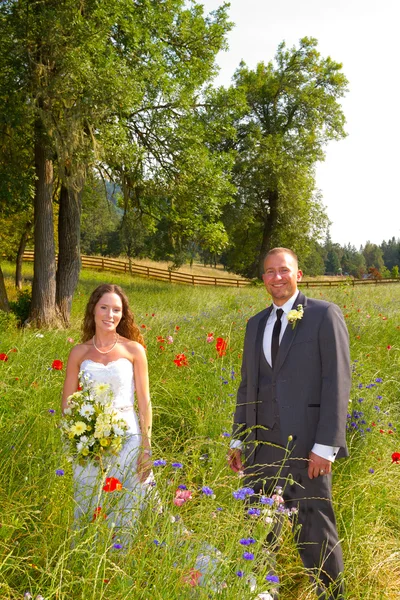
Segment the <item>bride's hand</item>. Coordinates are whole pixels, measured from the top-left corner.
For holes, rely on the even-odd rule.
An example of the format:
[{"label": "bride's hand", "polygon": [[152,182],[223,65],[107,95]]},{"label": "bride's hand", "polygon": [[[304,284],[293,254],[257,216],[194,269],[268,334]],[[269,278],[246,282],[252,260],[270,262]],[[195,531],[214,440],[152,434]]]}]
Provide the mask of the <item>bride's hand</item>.
[{"label": "bride's hand", "polygon": [[149,477],[152,467],[152,460],[149,451],[145,450],[141,450],[138,458],[137,465],[138,476],[141,483],[143,483]]}]

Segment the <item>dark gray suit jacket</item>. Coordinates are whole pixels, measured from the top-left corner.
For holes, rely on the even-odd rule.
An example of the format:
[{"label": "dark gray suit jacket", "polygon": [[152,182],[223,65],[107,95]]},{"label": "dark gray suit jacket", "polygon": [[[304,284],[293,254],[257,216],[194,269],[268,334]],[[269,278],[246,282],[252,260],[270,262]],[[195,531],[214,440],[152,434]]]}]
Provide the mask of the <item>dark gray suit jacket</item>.
[{"label": "dark gray suit jacket", "polygon": [[[348,405],[351,382],[348,332],[340,308],[329,302],[307,298],[300,291],[292,308],[302,303],[304,311],[303,319],[297,321],[294,329],[289,322],[280,344],[275,370],[271,372],[270,383],[264,401],[275,399],[278,404],[282,437],[282,443],[286,446],[289,436],[294,439],[288,445],[293,459],[307,458],[315,443],[340,447],[338,458],[348,455],[345,436]],[[233,438],[244,440],[247,464],[252,464],[254,455],[252,442],[256,439],[258,380],[260,354],[265,326],[273,306],[257,314],[249,320],[246,331],[241,374],[242,378],[237,395],[237,403],[234,421]]]}]

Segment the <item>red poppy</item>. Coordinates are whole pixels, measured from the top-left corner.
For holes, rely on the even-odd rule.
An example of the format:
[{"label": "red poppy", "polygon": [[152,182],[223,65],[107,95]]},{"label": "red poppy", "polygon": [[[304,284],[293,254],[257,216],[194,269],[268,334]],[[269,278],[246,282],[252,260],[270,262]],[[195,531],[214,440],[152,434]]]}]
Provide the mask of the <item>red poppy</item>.
[{"label": "red poppy", "polygon": [[387,350],[391,350],[392,346],[390,345],[388,345],[387,348]]},{"label": "red poppy", "polygon": [[117,490],[118,491],[122,489],[122,484],[117,478],[113,477],[109,477],[105,479],[105,484],[102,489],[106,492],[112,492]]},{"label": "red poppy", "polygon": [[221,357],[226,355],[227,343],[223,338],[219,337],[218,336],[216,343],[216,347],[215,345],[218,354]]},{"label": "red poppy", "polygon": [[394,452],[392,455],[392,463],[400,464],[400,452]]},{"label": "red poppy", "polygon": [[165,341],[163,337],[161,336],[157,336],[157,342],[163,342]]},{"label": "red poppy", "polygon": [[15,348],[11,348],[13,349],[9,350],[9,353],[16,353],[17,351],[17,349]]},{"label": "red poppy", "polygon": [[102,508],[101,507],[97,507],[94,512],[92,520],[93,523],[98,517],[103,516],[104,519],[108,518],[106,514],[102,512]]},{"label": "red poppy", "polygon": [[142,323],[141,328],[145,329],[147,327],[145,326],[147,325],[143,324]]},{"label": "red poppy", "polygon": [[63,368],[63,362],[60,360],[57,359],[53,361],[52,365],[52,369],[57,370],[62,370]]},{"label": "red poppy", "polygon": [[382,434],[386,432],[382,429],[380,429],[379,432],[380,433]]},{"label": "red poppy", "polygon": [[177,354],[173,362],[179,367],[184,366],[188,366],[187,358],[185,354],[181,353],[182,354]]},{"label": "red poppy", "polygon": [[8,358],[7,354],[3,353],[0,353],[0,360],[5,362],[9,359]]},{"label": "red poppy", "polygon": [[180,328],[181,327],[176,325],[175,328],[175,329],[177,332]]}]

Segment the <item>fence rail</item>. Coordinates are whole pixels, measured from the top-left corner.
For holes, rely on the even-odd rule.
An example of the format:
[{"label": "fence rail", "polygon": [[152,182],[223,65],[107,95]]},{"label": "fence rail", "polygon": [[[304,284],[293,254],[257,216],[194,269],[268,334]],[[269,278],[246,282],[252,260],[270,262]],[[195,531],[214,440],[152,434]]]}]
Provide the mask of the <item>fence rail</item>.
[{"label": "fence rail", "polygon": [[[81,255],[81,263],[83,268],[97,269],[115,272],[128,273],[162,281],[167,281],[171,283],[181,283],[191,285],[204,285],[242,288],[252,284],[251,280],[194,275],[149,267],[133,263],[130,265],[126,262],[120,260],[103,257]],[[328,280],[306,281],[299,282],[299,286],[308,288],[319,287],[335,287],[341,285],[371,285],[395,283],[400,283],[400,278],[394,279],[335,279]],[[34,251],[26,251],[23,256],[24,261],[29,262],[33,262],[34,256]]]},{"label": "fence rail", "polygon": [[[149,278],[172,283],[181,283],[191,285],[203,285],[233,287],[241,288],[251,284],[251,280],[207,276],[199,275],[193,275],[186,273],[182,273],[145,266],[132,263],[131,266],[125,261],[103,257],[81,255],[81,264],[83,268],[97,269],[115,272],[129,273]],[[34,251],[25,251],[23,258],[25,262],[33,262],[34,258]]]}]

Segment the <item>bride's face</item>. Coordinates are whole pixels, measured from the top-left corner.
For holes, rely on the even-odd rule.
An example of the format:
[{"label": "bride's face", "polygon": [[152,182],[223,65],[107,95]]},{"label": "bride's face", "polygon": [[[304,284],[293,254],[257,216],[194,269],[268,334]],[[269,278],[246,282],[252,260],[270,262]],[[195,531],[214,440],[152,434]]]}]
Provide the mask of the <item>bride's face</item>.
[{"label": "bride's face", "polygon": [[105,293],[99,300],[95,306],[94,312],[94,316],[96,331],[109,332],[115,331],[122,317],[123,311],[122,301],[118,294],[114,293]]}]

